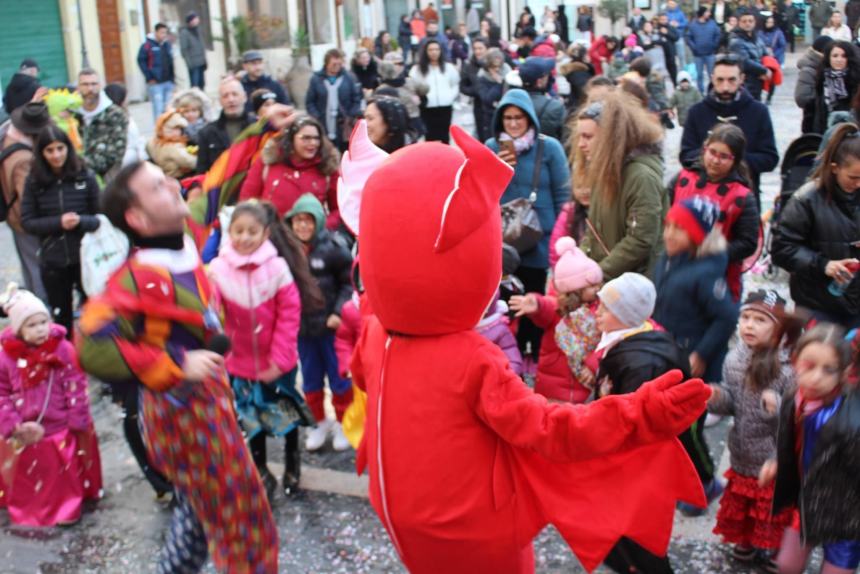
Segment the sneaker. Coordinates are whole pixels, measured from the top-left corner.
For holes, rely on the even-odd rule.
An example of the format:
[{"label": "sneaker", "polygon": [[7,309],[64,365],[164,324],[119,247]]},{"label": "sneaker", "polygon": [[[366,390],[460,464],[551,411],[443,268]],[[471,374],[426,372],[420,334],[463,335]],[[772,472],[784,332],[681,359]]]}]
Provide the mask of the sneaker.
[{"label": "sneaker", "polygon": [[351,448],[351,445],[344,434],[341,423],[335,422],[332,427],[333,437],[332,445],[335,451],[344,451]]},{"label": "sneaker", "polygon": [[715,477],[709,484],[705,486],[705,492],[707,500],[708,506],[723,493],[724,487],[722,483],[718,480]]},{"label": "sneaker", "polygon": [[778,566],[771,553],[764,553],[759,556],[759,560],[758,565],[761,570],[770,574],[778,574],[779,570]]},{"label": "sneaker", "polygon": [[[704,488],[708,505],[721,495],[724,489],[723,485],[716,479],[712,479]],[[681,512],[684,515],[688,517],[697,517],[705,515],[707,511],[707,506],[703,508],[679,501],[677,507]]]},{"label": "sneaker", "polygon": [[756,550],[751,547],[747,547],[739,545],[735,545],[732,550],[731,555],[733,559],[743,563],[751,563],[756,557]]},{"label": "sneaker", "polygon": [[705,427],[708,428],[712,427],[718,424],[723,420],[723,416],[714,414],[712,413],[708,413],[705,420]]},{"label": "sneaker", "polygon": [[328,432],[331,425],[331,421],[326,420],[317,423],[317,425],[309,430],[306,437],[305,448],[309,451],[315,451],[320,449],[325,444]]}]

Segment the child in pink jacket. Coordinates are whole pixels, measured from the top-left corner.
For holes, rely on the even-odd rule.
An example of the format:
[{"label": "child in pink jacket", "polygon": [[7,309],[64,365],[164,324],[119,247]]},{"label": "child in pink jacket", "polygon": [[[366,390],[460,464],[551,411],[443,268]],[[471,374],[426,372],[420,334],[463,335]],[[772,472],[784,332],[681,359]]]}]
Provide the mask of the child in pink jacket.
[{"label": "child in pink jacket", "polygon": [[602,282],[602,273],[598,265],[577,248],[576,243],[571,237],[562,237],[555,243],[555,250],[559,255],[547,295],[532,293],[511,298],[510,306],[519,316],[528,315],[537,326],[544,329],[538,365],[535,392],[555,401],[581,403],[589,397],[590,371],[584,368],[585,359],[594,351],[599,340],[599,334],[595,325],[596,294]]},{"label": "child in pink jacket", "polygon": [[0,507],[7,507],[12,523],[30,526],[71,525],[80,519],[83,499],[99,499],[102,484],[98,446],[89,409],[86,377],[78,367],[73,345],[65,339],[66,328],[51,322],[48,309],[36,296],[11,284],[5,295],[3,308],[12,323],[0,335],[0,487]]},{"label": "child in pink jacket", "polygon": [[220,302],[225,322],[225,332],[232,342],[232,348],[226,358],[226,368],[231,378],[239,421],[248,439],[252,456],[271,499],[278,482],[267,468],[266,435],[285,437],[286,461],[283,488],[288,494],[297,488],[300,475],[300,460],[298,442],[298,425],[314,424],[303,399],[295,388],[298,358],[297,341],[303,300],[299,277],[306,282],[311,279],[306,260],[303,267],[290,266],[285,257],[300,259],[301,247],[292,244],[272,205],[264,202],[250,201],[239,204],[233,212],[228,229],[229,240],[209,266],[210,277]]}]

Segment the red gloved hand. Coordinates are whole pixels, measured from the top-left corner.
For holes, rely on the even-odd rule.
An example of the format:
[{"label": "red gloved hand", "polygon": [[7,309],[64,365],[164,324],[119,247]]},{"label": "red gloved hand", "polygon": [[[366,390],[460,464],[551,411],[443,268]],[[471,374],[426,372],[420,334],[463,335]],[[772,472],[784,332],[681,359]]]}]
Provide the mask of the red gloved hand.
[{"label": "red gloved hand", "polygon": [[701,416],[712,393],[712,389],[700,379],[690,379],[684,382],[681,370],[673,370],[643,385],[637,393],[642,395],[643,413],[649,426],[655,432],[665,432],[667,436],[676,436],[686,430]]}]

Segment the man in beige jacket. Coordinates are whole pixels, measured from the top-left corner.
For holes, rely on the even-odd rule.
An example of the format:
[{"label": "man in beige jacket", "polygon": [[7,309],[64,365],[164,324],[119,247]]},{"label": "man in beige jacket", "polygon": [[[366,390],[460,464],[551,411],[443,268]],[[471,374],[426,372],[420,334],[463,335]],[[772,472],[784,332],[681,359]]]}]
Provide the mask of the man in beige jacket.
[{"label": "man in beige jacket", "polygon": [[36,135],[40,130],[51,122],[47,106],[41,102],[30,102],[16,109],[9,120],[0,127],[0,151],[16,143],[25,146],[9,154],[0,165],[0,184],[8,210],[7,221],[12,230],[15,246],[21,262],[21,270],[25,286],[43,300],[47,300],[39,269],[38,251],[40,246],[38,237],[25,233],[21,225],[20,208],[27,178],[30,172]]}]

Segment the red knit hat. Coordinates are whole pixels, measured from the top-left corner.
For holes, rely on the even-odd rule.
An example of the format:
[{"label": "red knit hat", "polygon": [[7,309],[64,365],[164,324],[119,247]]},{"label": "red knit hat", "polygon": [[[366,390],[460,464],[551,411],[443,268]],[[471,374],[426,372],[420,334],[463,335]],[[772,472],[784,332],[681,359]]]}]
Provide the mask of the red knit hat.
[{"label": "red knit hat", "polygon": [[667,213],[666,222],[672,222],[685,230],[695,245],[700,245],[711,231],[717,222],[719,215],[719,206],[707,197],[696,195],[674,204]]}]

